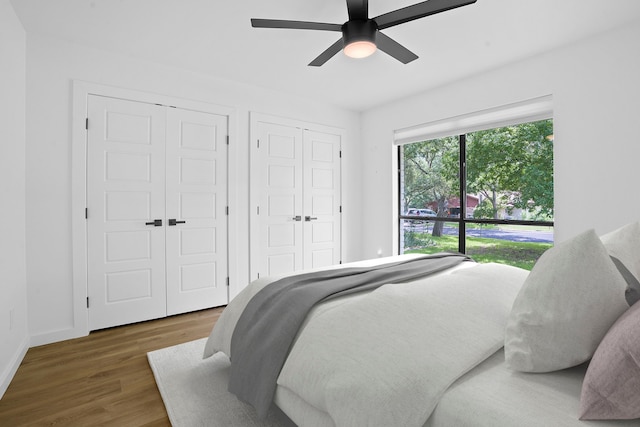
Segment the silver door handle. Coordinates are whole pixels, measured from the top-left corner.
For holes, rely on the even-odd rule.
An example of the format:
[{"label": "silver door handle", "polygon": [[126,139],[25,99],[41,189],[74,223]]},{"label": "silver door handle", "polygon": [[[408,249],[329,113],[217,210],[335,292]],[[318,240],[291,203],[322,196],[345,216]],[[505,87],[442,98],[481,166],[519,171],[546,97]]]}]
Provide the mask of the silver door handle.
[{"label": "silver door handle", "polygon": [[309,222],[310,221],[319,219],[317,217],[305,216],[305,221]]},{"label": "silver door handle", "polygon": [[296,216],[292,218],[294,221],[301,221],[302,219],[300,215]]}]

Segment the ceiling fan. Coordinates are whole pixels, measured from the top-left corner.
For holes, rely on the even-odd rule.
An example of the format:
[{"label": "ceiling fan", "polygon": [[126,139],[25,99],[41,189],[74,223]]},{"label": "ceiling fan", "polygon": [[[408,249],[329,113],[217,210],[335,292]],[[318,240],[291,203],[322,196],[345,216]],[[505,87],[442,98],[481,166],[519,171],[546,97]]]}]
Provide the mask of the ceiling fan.
[{"label": "ceiling fan", "polygon": [[369,56],[379,49],[405,64],[415,60],[418,56],[380,31],[400,24],[463,6],[474,3],[478,0],[429,0],[377,16],[373,18],[368,18],[368,0],[347,0],[347,5],[349,20],[342,25],[338,24],[301,21],[262,19],[251,19],[252,27],[261,28],[277,28],[334,31],[342,32],[342,37],[311,62],[308,66],[321,66],[342,49],[348,57],[361,58]]}]

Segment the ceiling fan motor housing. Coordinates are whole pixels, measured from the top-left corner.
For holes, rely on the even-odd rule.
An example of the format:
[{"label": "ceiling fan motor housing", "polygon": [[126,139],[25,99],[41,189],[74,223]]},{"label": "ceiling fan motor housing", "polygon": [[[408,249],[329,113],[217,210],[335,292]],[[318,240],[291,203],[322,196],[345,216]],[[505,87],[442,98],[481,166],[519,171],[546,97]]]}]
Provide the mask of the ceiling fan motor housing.
[{"label": "ceiling fan motor housing", "polygon": [[378,26],[376,22],[370,18],[366,20],[351,20],[342,24],[342,30],[344,45],[344,47],[354,42],[367,41],[376,44],[376,37],[378,30]]}]

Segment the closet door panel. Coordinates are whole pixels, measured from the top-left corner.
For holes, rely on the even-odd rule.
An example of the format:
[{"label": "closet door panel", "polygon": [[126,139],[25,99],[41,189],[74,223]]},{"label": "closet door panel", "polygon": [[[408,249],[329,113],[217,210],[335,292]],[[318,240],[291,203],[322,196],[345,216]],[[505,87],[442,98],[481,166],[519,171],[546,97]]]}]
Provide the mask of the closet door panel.
[{"label": "closet door panel", "polygon": [[303,224],[302,220],[303,210],[302,133],[300,129],[266,122],[258,122],[258,166],[255,171],[258,175],[258,187],[253,189],[258,193],[258,241],[259,248],[258,271],[260,276],[285,274],[303,268]]},{"label": "closet door panel", "polygon": [[167,137],[166,196],[168,224],[166,230],[167,315],[228,304],[227,272],[227,217],[226,212],[227,182],[227,117],[181,109],[169,108],[167,112]]},{"label": "closet door panel", "polygon": [[341,139],[339,135],[309,130],[304,130],[304,212],[305,217],[304,242],[304,268],[315,268],[338,264],[341,260],[341,160],[340,156],[341,146]]},{"label": "closet door panel", "polygon": [[88,99],[87,168],[87,210],[89,327],[93,330],[165,316],[166,300],[164,267],[165,259],[165,245],[164,226],[148,225],[156,219],[163,220],[165,216],[165,190],[164,186],[165,150],[164,108],[154,105],[92,95]]}]

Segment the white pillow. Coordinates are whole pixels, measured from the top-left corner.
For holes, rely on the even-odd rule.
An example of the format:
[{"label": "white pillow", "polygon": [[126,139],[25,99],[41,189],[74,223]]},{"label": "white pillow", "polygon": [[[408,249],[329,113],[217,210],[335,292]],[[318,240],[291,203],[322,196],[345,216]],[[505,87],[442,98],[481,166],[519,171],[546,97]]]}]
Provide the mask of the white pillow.
[{"label": "white pillow", "polygon": [[593,230],[589,230],[546,251],[538,260],[516,298],[506,326],[505,341],[505,355],[507,366],[514,370],[526,372],[549,372],[574,366],[589,360],[607,331],[622,313],[629,308],[625,300],[625,291],[627,284],[615,266],[602,242]]},{"label": "white pillow", "polygon": [[618,258],[634,275],[640,281],[640,222],[633,222],[602,236],[601,240],[611,256]]}]

